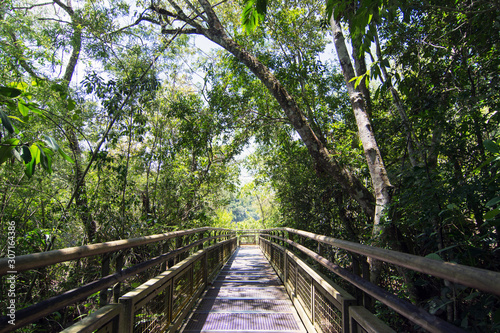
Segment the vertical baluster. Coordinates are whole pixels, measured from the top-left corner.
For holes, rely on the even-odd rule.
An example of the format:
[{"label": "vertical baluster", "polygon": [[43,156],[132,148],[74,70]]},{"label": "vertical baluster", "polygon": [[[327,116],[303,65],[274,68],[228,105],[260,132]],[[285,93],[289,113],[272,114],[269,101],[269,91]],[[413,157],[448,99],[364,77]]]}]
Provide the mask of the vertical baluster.
[{"label": "vertical baluster", "polygon": [[[167,246],[168,252],[175,250],[175,239],[171,239],[167,241]],[[175,257],[172,257],[172,258],[168,260],[168,267],[166,268],[169,268],[175,265]]]},{"label": "vertical baluster", "polygon": [[[198,240],[202,240],[204,237],[204,232],[200,232],[199,234],[198,232]],[[203,242],[198,246],[198,250],[202,250],[204,248],[204,244]]]},{"label": "vertical baluster", "polygon": [[[104,277],[110,274],[110,255],[111,254],[107,253],[102,256],[101,277]],[[108,293],[107,292],[107,288],[101,290],[100,293],[99,303],[100,307],[107,305],[108,301],[107,302],[107,297]]]},{"label": "vertical baluster", "polygon": [[203,255],[202,263],[203,269],[203,279],[204,287],[207,287],[208,285],[208,274],[209,276],[208,267],[208,252],[205,252]]},{"label": "vertical baluster", "polygon": [[[168,241],[164,241],[162,245],[162,253],[160,254],[164,254],[169,252],[169,246]],[[168,262],[166,261],[162,262],[160,269],[162,273],[164,271],[168,268]]]},{"label": "vertical baluster", "polygon": [[[368,281],[370,281],[370,268],[368,263],[365,257],[362,257],[362,268],[363,278]],[[371,311],[372,311],[374,306],[374,302],[373,300],[367,293],[363,292],[363,303],[364,307]]]},{"label": "vertical baluster", "polygon": [[[179,236],[175,238],[175,250],[179,249],[182,245],[182,241],[181,237],[183,236]],[[174,261],[174,265],[181,261],[181,255],[179,254],[178,253],[175,257]]]},{"label": "vertical baluster", "polygon": [[[117,255],[115,265],[116,272],[120,272],[123,268],[124,262],[124,251],[122,251]],[[121,284],[119,281],[113,288],[113,303],[117,303],[120,296],[121,288]]]}]

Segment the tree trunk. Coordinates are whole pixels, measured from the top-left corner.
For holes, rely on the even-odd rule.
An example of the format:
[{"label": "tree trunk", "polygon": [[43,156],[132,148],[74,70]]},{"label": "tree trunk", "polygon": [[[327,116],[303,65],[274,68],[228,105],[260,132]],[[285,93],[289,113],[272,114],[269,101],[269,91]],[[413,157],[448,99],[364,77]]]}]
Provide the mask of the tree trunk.
[{"label": "tree trunk", "polygon": [[[75,130],[71,126],[67,126],[66,130],[69,141],[69,147],[75,160],[74,172],[75,174],[75,183],[74,187],[75,197],[75,204],[80,218],[84,226],[88,243],[93,243],[97,228],[96,224],[92,216],[88,201],[83,169],[81,164],[82,156],[81,150]],[[76,68],[81,50],[82,44],[82,29],[72,7],[64,4],[59,0],[53,1],[64,10],[71,18],[71,24],[73,31],[73,35],[71,39],[72,45],[72,52],[64,73],[63,79],[68,88]]]},{"label": "tree trunk", "polygon": [[[372,218],[375,214],[374,199],[373,195],[347,167],[340,165],[326,148],[311,127],[294,99],[266,66],[233,40],[227,36],[213,9],[207,0],[198,0],[203,8],[207,17],[206,21],[208,28],[201,26],[185,15],[180,8],[176,8],[177,12],[176,17],[195,28],[185,32],[203,35],[232,54],[245,65],[257,76],[279,103],[293,127],[297,131],[307,148],[311,156],[318,166],[333,177],[339,184],[352,198],[358,202],[366,214]],[[171,16],[171,13],[159,8],[151,8],[161,15]],[[163,33],[179,33],[179,31],[163,29]]]},{"label": "tree trunk", "polygon": [[[352,45],[353,53],[352,57],[354,61],[354,65],[356,74],[356,76],[361,76],[367,72],[366,63],[365,59],[364,54],[361,50],[361,38],[357,38],[352,40]],[[364,79],[359,82],[358,88],[363,96],[365,108],[368,117],[372,117],[372,106],[370,93],[368,88],[366,84],[366,80]]]},{"label": "tree trunk", "polygon": [[340,25],[332,14],[331,23],[334,41],[338,56],[342,69],[354,114],[356,119],[358,130],[358,134],[362,143],[366,160],[369,168],[371,179],[376,201],[372,237],[376,244],[380,244],[383,239],[385,228],[383,224],[383,216],[390,203],[391,199],[390,193],[392,186],[389,180],[380,151],[378,147],[370,121],[366,111],[362,93],[354,87],[354,83],[352,80],[355,76],[355,74],[344,39]]}]

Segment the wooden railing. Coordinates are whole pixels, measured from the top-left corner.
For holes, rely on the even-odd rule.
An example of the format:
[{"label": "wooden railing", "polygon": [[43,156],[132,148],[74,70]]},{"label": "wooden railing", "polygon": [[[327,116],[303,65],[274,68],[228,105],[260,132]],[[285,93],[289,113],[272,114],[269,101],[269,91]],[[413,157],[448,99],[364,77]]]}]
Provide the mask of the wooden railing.
[{"label": "wooden railing", "polygon": [[[395,332],[369,311],[370,296],[429,332],[465,332],[460,328],[455,326],[402,299],[380,287],[369,282],[366,261],[363,269],[356,269],[355,265],[360,263],[359,256],[397,265],[418,272],[424,273],[495,295],[500,295],[500,273],[393,251],[340,240],[304,231],[287,228],[279,228],[267,230],[260,230],[260,239],[259,244],[282,280],[306,326],[313,327],[319,332]],[[358,297],[354,297],[301,259],[297,254],[324,267],[328,271],[353,287]],[[345,249],[351,256],[350,265],[352,269],[348,270],[322,256],[328,246],[334,253]]]},{"label": "wooden railing", "polygon": [[[117,332],[141,332],[140,328],[146,322],[173,330],[178,326],[200,292],[215,275],[237,246],[234,231],[207,227],[142,237],[25,255],[16,257],[16,276],[34,269],[44,269],[56,264],[68,266],[84,257],[101,264],[101,278],[32,305],[15,312],[15,325],[9,324],[9,316],[0,317],[0,332],[10,332],[35,322],[70,305],[87,300],[93,295],[99,294],[100,309],[66,332],[101,331],[111,328]],[[138,274],[157,276],[133,291],[122,296],[122,284],[132,278],[136,278]],[[147,259],[132,265],[125,265],[133,261],[126,254],[141,250],[150,254]],[[0,276],[11,274],[9,268],[7,259],[0,259]],[[168,294],[169,298],[161,309],[150,310],[157,306],[160,293]],[[63,328],[69,324],[62,321],[57,324]],[[113,274],[110,269],[112,262],[116,268]],[[128,284],[124,292],[129,290],[132,284]],[[119,323],[127,324],[118,328]]]},{"label": "wooden railing", "polygon": [[243,245],[257,245],[259,240],[259,231],[257,230],[252,230],[244,229],[242,230],[238,230],[237,229],[236,234],[238,238],[238,246]]},{"label": "wooden railing", "polygon": [[[42,278],[40,271],[59,265],[67,271],[71,267],[91,267],[98,264],[101,277],[21,309],[15,313],[15,326],[8,324],[9,316],[0,317],[0,332],[8,332],[33,324],[25,331],[37,331],[36,322],[77,302],[88,304],[97,310],[75,324],[74,318],[57,322],[63,332],[175,332],[203,290],[215,277],[238,245],[258,244],[282,280],[303,322],[313,332],[395,332],[370,312],[373,298],[429,332],[463,332],[459,328],[369,282],[367,259],[377,260],[436,277],[494,295],[500,296],[500,273],[470,267],[358,244],[289,228],[262,230],[232,230],[209,228],[199,228],[125,240],[121,240],[16,257],[16,272],[17,276],[34,271],[34,276]],[[8,259],[0,259],[0,278],[5,279],[10,273]],[[342,253],[349,257],[349,269],[343,268],[332,258]],[[85,258],[89,261],[86,266],[78,263]],[[318,267],[324,267],[326,274],[319,273]],[[133,262],[140,252],[141,258]],[[326,276],[327,272],[337,283]],[[138,277],[144,278],[138,283]]]}]

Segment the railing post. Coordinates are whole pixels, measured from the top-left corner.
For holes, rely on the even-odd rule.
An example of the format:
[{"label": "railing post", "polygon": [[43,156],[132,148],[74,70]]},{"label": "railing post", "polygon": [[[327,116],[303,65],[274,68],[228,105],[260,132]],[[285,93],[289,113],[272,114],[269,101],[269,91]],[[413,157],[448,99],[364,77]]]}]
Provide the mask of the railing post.
[{"label": "railing post", "polygon": [[134,320],[134,308],[133,299],[131,298],[121,298],[119,303],[122,303],[124,307],[122,308],[124,309],[123,314],[123,319],[121,322],[122,325],[121,328],[123,331],[123,333],[131,333],[133,332]]},{"label": "railing post", "polygon": [[203,272],[203,278],[204,286],[207,287],[208,285],[208,279],[209,275],[208,268],[208,252],[206,251],[203,256],[202,260]]},{"label": "railing post", "polygon": [[314,326],[315,320],[315,315],[316,317],[315,310],[315,290],[316,288],[314,279],[311,278],[311,317],[311,321],[313,326]]},{"label": "railing post", "polygon": [[284,257],[283,264],[284,265],[283,270],[283,283],[285,287],[285,291],[287,287],[288,275],[288,256],[287,249],[285,248],[283,253]]},{"label": "railing post", "polygon": [[211,245],[215,245],[217,241],[217,238],[216,238],[218,234],[218,232],[219,231],[215,230],[213,231],[212,232],[212,237],[215,237],[211,240],[210,244],[211,242]]},{"label": "railing post", "polygon": [[[174,240],[168,240],[167,243],[167,248],[168,248],[167,252],[172,251],[170,250],[175,250],[175,244]],[[169,268],[175,265],[175,258],[172,258],[168,260],[168,264],[167,268]]]},{"label": "railing post", "polygon": [[[101,277],[104,277],[110,274],[110,255],[111,254],[107,253],[102,256],[102,258]],[[107,288],[101,290],[99,296],[99,303],[100,307],[107,305],[107,297],[108,293],[107,292]]]},{"label": "railing post", "polygon": [[[181,247],[182,245],[182,241],[181,236],[179,236],[175,238],[175,250]],[[174,261],[174,265],[181,261],[182,261],[181,257],[181,254],[177,254],[179,255],[176,255]]]},{"label": "railing post", "polygon": [[[168,241],[165,241],[162,245],[162,254],[169,252],[169,246]],[[166,261],[162,263],[160,269],[162,272],[166,270],[168,267],[168,262]]]},{"label": "railing post", "polygon": [[[116,272],[120,272],[122,270],[124,263],[124,253],[125,252],[121,251],[116,258],[115,266]],[[120,296],[121,286],[121,281],[114,286],[113,291],[113,303],[117,303]]]},{"label": "railing post", "polygon": [[[200,232],[199,234],[198,232],[198,240],[202,240],[204,237],[204,232]],[[204,243],[200,243],[199,247],[198,245],[198,250],[202,250],[204,246]]]},{"label": "railing post", "polygon": [[[374,303],[373,300],[367,293],[363,292],[363,306],[367,309],[371,311],[372,311],[374,307]],[[363,258],[362,263],[362,268],[363,278],[368,281],[370,281],[370,268],[366,258]]]}]

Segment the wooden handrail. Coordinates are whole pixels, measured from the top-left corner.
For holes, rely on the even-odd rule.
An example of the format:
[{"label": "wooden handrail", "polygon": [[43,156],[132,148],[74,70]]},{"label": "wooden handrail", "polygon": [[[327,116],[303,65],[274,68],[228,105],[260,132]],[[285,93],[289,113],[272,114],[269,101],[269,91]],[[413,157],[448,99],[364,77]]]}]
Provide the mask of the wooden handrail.
[{"label": "wooden handrail", "polygon": [[[153,235],[140,237],[131,239],[120,240],[61,249],[18,256],[15,259],[15,272],[21,272],[71,260],[118,251],[152,243],[162,241],[181,236],[208,231],[233,231],[229,229],[204,227],[199,228]],[[0,276],[6,275],[10,270],[8,264],[8,258],[2,258],[0,261]]]},{"label": "wooden handrail", "polygon": [[[34,321],[58,310],[66,306],[85,299],[94,293],[111,286],[143,271],[184,253],[197,246],[211,240],[226,237],[226,235],[218,235],[202,239],[185,246],[142,262],[136,265],[89,283],[85,285],[45,300],[16,312],[16,324],[15,329],[20,328]],[[12,327],[7,324],[9,317],[0,317],[0,333],[11,331]],[[211,246],[204,249],[206,251],[226,243],[234,240],[234,236],[232,238]]]},{"label": "wooden handrail", "polygon": [[[388,292],[382,288],[368,281],[333,263],[304,246],[287,239],[278,236],[268,235],[272,238],[284,241],[302,252],[342,278],[373,297],[413,322],[419,325],[430,332],[439,333],[446,333],[450,332],[465,333],[463,330],[435,316],[430,314],[426,311]],[[274,243],[270,243],[276,246],[280,246]],[[261,238],[265,241],[270,242],[264,238]],[[286,250],[282,248],[282,251],[286,252]]]},{"label": "wooden handrail", "polygon": [[277,228],[263,231],[263,232],[278,231],[285,231],[312,239],[316,241],[362,255],[407,268],[416,271],[427,274],[470,287],[474,288],[500,296],[500,273],[483,269],[447,262],[437,260],[409,254],[341,240],[304,231],[290,228]]}]

